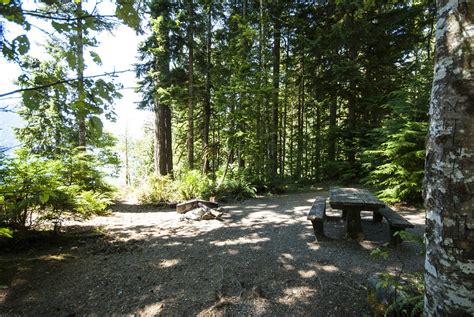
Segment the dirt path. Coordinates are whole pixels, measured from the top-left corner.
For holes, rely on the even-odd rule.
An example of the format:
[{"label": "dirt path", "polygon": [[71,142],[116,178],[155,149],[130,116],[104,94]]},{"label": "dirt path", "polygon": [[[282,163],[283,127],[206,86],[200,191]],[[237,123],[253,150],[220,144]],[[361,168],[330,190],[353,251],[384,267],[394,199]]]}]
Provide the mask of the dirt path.
[{"label": "dirt path", "polygon": [[[418,247],[411,244],[403,244],[398,251],[394,250],[388,260],[373,260],[369,251],[388,240],[388,229],[386,224],[363,223],[366,240],[359,242],[343,240],[343,223],[339,221],[328,222],[325,227],[330,239],[315,244],[311,223],[305,219],[315,195],[328,195],[321,192],[253,199],[239,204],[225,206],[223,221],[187,221],[173,211],[126,205],[116,206],[114,214],[109,217],[99,217],[81,224],[82,228],[101,225],[105,234],[98,236],[82,236],[47,247],[14,253],[0,253],[1,274],[0,283],[6,286],[0,288],[0,315],[81,315],[85,314],[192,315],[286,316],[290,315],[317,316],[363,315],[367,313],[365,284],[368,277],[374,273],[398,268],[403,260],[406,271],[421,270],[422,262]],[[424,221],[422,212],[406,214],[417,227],[413,230],[421,234]]]}]

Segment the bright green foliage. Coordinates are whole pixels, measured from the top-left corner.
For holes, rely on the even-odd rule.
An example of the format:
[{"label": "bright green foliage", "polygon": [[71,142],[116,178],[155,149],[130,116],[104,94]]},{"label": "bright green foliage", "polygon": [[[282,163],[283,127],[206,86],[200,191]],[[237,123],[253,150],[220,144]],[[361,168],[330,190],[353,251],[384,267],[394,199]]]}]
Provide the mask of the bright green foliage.
[{"label": "bright green foliage", "polygon": [[158,177],[154,175],[151,175],[137,187],[136,197],[140,203],[149,204],[154,204],[162,202],[176,201],[176,196],[175,185],[170,177],[166,176]]},{"label": "bright green foliage", "polygon": [[13,234],[12,230],[7,228],[0,228],[0,236],[9,237],[7,238],[12,238],[12,234]]},{"label": "bright green foliage", "polygon": [[30,43],[26,35],[24,34],[19,35],[12,39],[6,38],[5,22],[9,22],[21,27],[26,31],[30,30],[31,24],[27,21],[25,16],[21,7],[21,0],[2,0],[0,3],[0,47],[2,55],[8,60],[19,62],[19,57],[24,54],[27,53],[30,47]]},{"label": "bright green foliage", "polygon": [[105,193],[112,193],[115,189],[104,180],[107,175],[106,170],[109,170],[118,164],[117,159],[114,155],[108,156],[100,153],[96,155],[83,151],[78,148],[75,149],[71,150],[70,154],[60,158],[64,165],[64,169],[63,173],[68,185],[77,185],[81,190],[94,191]]},{"label": "bright green foliage", "polygon": [[[242,172],[234,172],[232,169],[226,176],[226,177],[221,184],[217,185],[213,191],[213,194],[220,200],[226,201],[233,200],[241,200],[255,197],[257,191],[255,187],[252,183],[249,176]],[[224,170],[220,170],[216,173],[217,179],[221,179]]]},{"label": "bright green foliage", "polygon": [[427,131],[427,115],[429,100],[429,89],[431,81],[431,64],[421,66],[422,74],[414,72],[411,76],[412,81],[401,90],[391,93],[385,107],[392,114],[383,121],[382,127],[374,130],[373,135],[376,142],[371,148],[365,152],[365,162],[364,166],[369,172],[366,182],[381,189],[378,193],[379,197],[388,202],[407,201],[421,201],[421,192],[425,154],[425,142]]},{"label": "bright green foliage", "polygon": [[[211,179],[219,179],[219,171],[234,165],[242,174],[251,175],[251,183],[260,190],[277,188],[280,183],[312,183],[327,180],[356,183],[368,176],[368,182],[379,187],[385,200],[416,200],[419,194],[426,123],[427,96],[431,79],[432,40],[434,21],[433,1],[402,2],[384,1],[345,1],[309,3],[263,1],[213,2],[193,1],[194,52],[193,65],[193,107],[194,151],[201,155],[195,155],[193,164],[209,172]],[[157,15],[150,25],[153,34],[140,49],[145,55],[138,72],[144,96],[142,106],[150,107],[156,99],[169,104],[172,109],[173,155],[178,158],[173,169],[179,172],[190,164],[181,157],[186,157],[191,124],[189,120],[189,59],[187,47],[189,19],[184,2],[152,1],[150,7]],[[169,72],[156,69],[161,64],[170,67]],[[274,47],[277,38],[281,38],[279,51]],[[209,140],[202,137],[209,130]],[[159,33],[164,26],[169,32]],[[208,32],[209,20],[213,30]],[[166,15],[161,15],[166,4]],[[211,107],[209,124],[207,115]]]},{"label": "bright green foliage", "polygon": [[[86,143],[89,148],[103,148],[104,138],[102,116],[109,120],[114,120],[115,115],[112,105],[114,99],[122,97],[118,91],[120,87],[111,80],[107,81],[103,79],[85,79],[83,85],[85,96],[79,100],[78,96],[79,92],[78,88],[79,82],[72,82],[56,84],[46,88],[37,90],[25,91],[22,96],[22,106],[18,114],[29,124],[17,130],[17,138],[34,153],[52,157],[60,155],[69,148],[78,146],[78,117],[85,116],[86,122]],[[23,87],[43,86],[62,81],[70,72],[75,70],[76,65],[67,61],[72,49],[66,43],[68,37],[63,38],[56,38],[45,46],[51,59],[40,60],[33,57],[23,57],[24,74],[19,77],[18,84]]]},{"label": "bright green foliage", "polygon": [[[51,161],[32,156],[27,155],[26,151],[21,151],[16,159],[6,161],[6,164],[2,166],[2,178],[0,183],[3,202],[1,212],[2,220],[10,222],[14,225],[23,227],[32,224],[33,218],[33,212],[48,205],[50,198],[59,195],[58,187],[62,186],[60,171],[63,165],[58,161]],[[65,205],[73,204],[70,200],[66,199]]]},{"label": "bright green foliage", "polygon": [[[214,196],[218,199],[222,201],[240,200],[255,197],[256,190],[248,179],[248,176],[241,173],[229,171],[227,176],[222,183],[219,184],[208,176],[197,170],[185,171],[173,181],[170,176],[150,176],[138,186],[135,194],[139,202],[149,204],[154,204],[164,202],[170,202],[181,201],[196,198],[209,199],[210,196]],[[221,170],[216,174],[220,180],[224,171]]]},{"label": "bright green foliage", "polygon": [[[424,298],[424,274],[421,272],[408,273],[404,272],[404,263],[400,260],[401,267],[398,274],[388,273],[382,273],[378,274],[380,280],[376,286],[378,288],[394,288],[396,295],[392,302],[388,304],[383,316],[421,316],[423,312]],[[425,253],[424,237],[407,231],[399,231],[394,234],[399,236],[406,243],[414,243],[422,248],[422,254]],[[377,248],[371,251],[370,255],[375,258],[383,258],[386,262],[393,251],[386,248]]]},{"label": "bright green foliage", "polygon": [[185,200],[195,198],[208,198],[211,191],[212,186],[211,181],[208,177],[197,170],[191,170],[183,173],[178,179],[176,188],[179,194],[179,197]]},{"label": "bright green foliage", "polygon": [[65,217],[82,218],[87,218],[93,215],[104,211],[110,202],[112,192],[111,188],[102,183],[103,175],[94,167],[95,158],[90,156],[85,158],[83,152],[64,160],[43,158],[29,153],[23,149],[17,152],[15,158],[5,158],[1,166],[0,175],[0,222],[9,224],[17,228],[27,227],[43,221],[52,220],[59,220]]},{"label": "bright green foliage", "polygon": [[401,200],[408,201],[421,201],[421,184],[423,176],[424,159],[425,153],[423,146],[425,141],[427,130],[427,123],[423,122],[408,122],[399,128],[398,131],[388,136],[388,140],[381,144],[381,149],[365,152],[369,155],[381,157],[382,162],[370,174],[367,180],[369,184],[375,185],[383,188],[378,193],[379,197],[388,202],[396,202]]}]

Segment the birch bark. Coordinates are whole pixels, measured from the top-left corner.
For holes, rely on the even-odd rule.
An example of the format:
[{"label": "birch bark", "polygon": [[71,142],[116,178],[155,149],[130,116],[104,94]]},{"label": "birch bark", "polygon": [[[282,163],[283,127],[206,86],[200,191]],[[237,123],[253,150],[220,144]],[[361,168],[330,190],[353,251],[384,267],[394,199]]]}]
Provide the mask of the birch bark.
[{"label": "birch bark", "polygon": [[437,0],[438,15],[436,41],[435,68],[430,107],[430,121],[425,169],[424,192],[426,211],[426,229],[425,238],[426,248],[425,271],[425,316],[474,316],[474,72],[473,68],[474,58],[474,2],[467,0]]}]

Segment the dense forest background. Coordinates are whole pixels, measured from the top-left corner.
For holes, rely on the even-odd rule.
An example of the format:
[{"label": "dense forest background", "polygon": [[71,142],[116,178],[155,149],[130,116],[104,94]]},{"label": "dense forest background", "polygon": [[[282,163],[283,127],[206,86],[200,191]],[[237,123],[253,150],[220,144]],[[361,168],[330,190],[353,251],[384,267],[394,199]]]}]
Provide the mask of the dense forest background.
[{"label": "dense forest background", "polygon": [[[3,1],[0,5],[4,29],[10,23],[22,27],[26,33],[15,38],[1,37],[3,57],[22,66],[23,73],[17,81],[23,99],[19,112],[27,124],[15,132],[23,146],[13,155],[1,155],[1,215],[6,224],[24,226],[33,222],[32,214],[41,210],[39,219],[54,220],[70,214],[86,217],[105,209],[115,195],[115,189],[106,182],[106,174],[117,174],[117,169],[122,168],[127,188],[146,203],[214,196],[223,199],[249,197],[258,192],[281,192],[291,187],[306,186],[322,182],[362,183],[376,188],[380,197],[388,202],[420,200],[430,87],[432,80],[432,54],[435,7],[432,1],[193,1],[156,1],[138,2],[118,1],[115,16],[100,15],[96,7],[79,2],[45,1],[34,10],[24,10],[19,1]],[[143,98],[138,107],[152,111],[155,116],[145,128],[144,138],[137,140],[128,136],[127,129],[118,138],[103,130],[103,120],[114,120],[113,106],[122,84],[114,81],[114,73],[88,77],[83,74],[88,64],[101,64],[101,57],[93,50],[97,46],[96,33],[113,30],[121,22],[148,36],[138,49],[141,61],[135,68]],[[51,24],[50,40],[44,45],[50,58],[43,60],[29,55],[29,17],[43,19]]]}]

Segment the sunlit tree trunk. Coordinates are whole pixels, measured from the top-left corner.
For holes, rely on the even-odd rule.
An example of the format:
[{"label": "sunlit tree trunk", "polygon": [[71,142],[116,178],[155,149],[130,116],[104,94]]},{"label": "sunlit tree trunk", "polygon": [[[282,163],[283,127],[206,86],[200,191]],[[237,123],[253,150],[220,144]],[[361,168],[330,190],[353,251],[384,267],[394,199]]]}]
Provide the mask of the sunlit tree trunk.
[{"label": "sunlit tree trunk", "polygon": [[265,57],[264,53],[265,47],[265,32],[264,9],[264,1],[260,0],[259,3],[259,57],[258,55],[260,73],[259,78],[259,85],[261,89],[258,101],[256,105],[256,130],[257,148],[256,169],[257,179],[261,179],[264,166],[265,147],[263,137],[262,116],[263,116],[262,109],[261,111],[262,105],[266,105],[266,97],[262,91],[265,85],[266,85],[265,80],[266,79],[265,72]]},{"label": "sunlit tree trunk", "polygon": [[206,34],[206,53],[207,57],[206,64],[206,68],[205,97],[203,113],[204,114],[203,133],[202,137],[203,141],[203,172],[208,174],[210,167],[209,161],[210,161],[209,137],[211,114],[211,79],[210,75],[211,63],[211,52],[212,30],[212,4],[209,4],[208,9],[207,15]]},{"label": "sunlit tree trunk", "polygon": [[284,101],[282,131],[282,141],[280,146],[281,148],[281,157],[280,174],[283,178],[285,175],[286,152],[287,134],[287,122],[288,110],[289,88],[289,66],[290,60],[289,62],[290,42],[290,31],[288,30],[286,41],[286,48],[285,71],[285,82]]},{"label": "sunlit tree trunk", "polygon": [[194,61],[194,46],[193,23],[194,15],[193,4],[193,0],[188,0],[187,8],[188,20],[187,36],[188,54],[188,121],[187,151],[188,164],[190,169],[194,169],[194,95],[193,91],[194,87],[194,71],[193,67]]},{"label": "sunlit tree trunk", "polygon": [[426,212],[425,309],[425,316],[474,316],[474,78],[473,74],[474,24],[474,3],[470,1],[445,1],[437,0],[438,17],[436,39],[435,71],[432,89],[430,111],[430,120],[425,171],[424,194]]},{"label": "sunlit tree trunk", "polygon": [[162,176],[172,174],[173,167],[172,150],[171,120],[171,111],[169,106],[161,103],[157,101],[154,109],[155,113],[155,170],[157,175]]},{"label": "sunlit tree trunk", "polygon": [[270,143],[269,163],[270,167],[270,175],[272,179],[277,176],[277,165],[278,127],[278,115],[279,97],[280,55],[281,27],[280,10],[278,1],[274,1],[273,4],[272,16],[273,20],[273,53],[272,51],[273,59],[273,72],[272,76],[273,90],[271,114]]},{"label": "sunlit tree trunk", "polygon": [[[157,176],[163,176],[172,174],[173,166],[172,148],[171,111],[168,100],[161,95],[157,95],[155,101],[154,107],[155,117],[154,125],[155,141],[154,155],[155,163],[155,172]],[[159,46],[159,52],[156,56],[156,69],[158,76],[156,85],[164,90],[169,89],[170,73],[170,38],[169,31],[170,11],[169,4],[162,2],[160,6],[160,15],[161,19],[158,19],[159,23],[155,36],[157,37]]]},{"label": "sunlit tree trunk", "polygon": [[78,137],[78,144],[84,151],[86,146],[86,116],[87,112],[85,102],[84,75],[84,45],[83,31],[82,8],[82,1],[78,1],[76,7],[77,29],[76,49],[77,65],[77,79],[78,77],[77,86],[77,93],[78,97],[77,104]]}]

